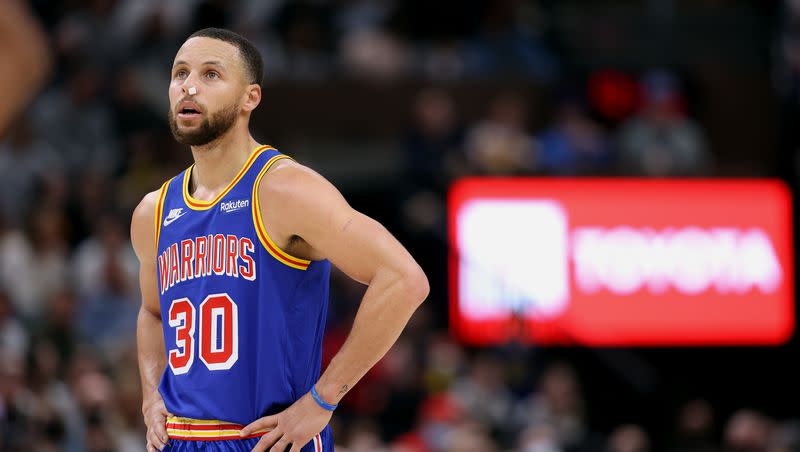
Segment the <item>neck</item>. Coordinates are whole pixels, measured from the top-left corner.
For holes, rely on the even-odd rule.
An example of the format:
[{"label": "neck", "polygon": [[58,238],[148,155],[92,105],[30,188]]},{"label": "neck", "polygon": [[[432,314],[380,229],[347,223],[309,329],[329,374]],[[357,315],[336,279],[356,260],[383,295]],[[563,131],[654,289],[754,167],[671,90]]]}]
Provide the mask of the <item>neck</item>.
[{"label": "neck", "polygon": [[192,169],[190,183],[193,188],[191,192],[195,191],[197,187],[203,187],[206,191],[216,192],[224,188],[234,179],[249,157],[252,151],[258,144],[250,134],[246,127],[241,127],[237,124],[217,139],[205,145],[191,147],[195,165]]}]

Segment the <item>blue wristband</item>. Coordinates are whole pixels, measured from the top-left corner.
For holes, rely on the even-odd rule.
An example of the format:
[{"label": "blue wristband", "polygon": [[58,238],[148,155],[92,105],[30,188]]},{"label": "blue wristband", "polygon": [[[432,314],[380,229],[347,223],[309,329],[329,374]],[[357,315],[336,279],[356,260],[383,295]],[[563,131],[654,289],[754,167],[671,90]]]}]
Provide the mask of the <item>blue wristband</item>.
[{"label": "blue wristband", "polygon": [[338,404],[333,405],[329,404],[322,400],[322,399],[317,392],[315,388],[315,386],[312,386],[310,393],[319,406],[329,411],[333,411],[337,408]]}]

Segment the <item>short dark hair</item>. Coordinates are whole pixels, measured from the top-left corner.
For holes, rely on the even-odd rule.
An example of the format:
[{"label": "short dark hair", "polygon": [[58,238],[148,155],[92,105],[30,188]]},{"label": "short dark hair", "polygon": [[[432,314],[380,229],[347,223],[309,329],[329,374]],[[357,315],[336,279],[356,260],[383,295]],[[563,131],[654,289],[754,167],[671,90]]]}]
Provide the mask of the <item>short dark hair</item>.
[{"label": "short dark hair", "polygon": [[196,37],[205,37],[215,39],[229,43],[237,48],[245,64],[245,68],[250,82],[261,86],[263,82],[263,60],[258,50],[253,43],[241,35],[230,30],[217,28],[204,28],[190,35],[187,40]]}]

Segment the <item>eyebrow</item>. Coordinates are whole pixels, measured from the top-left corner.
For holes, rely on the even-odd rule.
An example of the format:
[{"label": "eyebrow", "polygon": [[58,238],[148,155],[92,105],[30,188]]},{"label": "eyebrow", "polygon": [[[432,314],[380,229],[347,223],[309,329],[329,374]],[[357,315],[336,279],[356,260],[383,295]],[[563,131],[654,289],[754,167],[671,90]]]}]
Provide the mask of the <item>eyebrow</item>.
[{"label": "eyebrow", "polygon": [[[202,65],[211,65],[218,66],[225,69],[225,65],[221,62],[217,60],[210,60],[202,63]],[[174,67],[180,65],[187,65],[189,64],[185,61],[181,60],[176,60],[173,66]]]}]

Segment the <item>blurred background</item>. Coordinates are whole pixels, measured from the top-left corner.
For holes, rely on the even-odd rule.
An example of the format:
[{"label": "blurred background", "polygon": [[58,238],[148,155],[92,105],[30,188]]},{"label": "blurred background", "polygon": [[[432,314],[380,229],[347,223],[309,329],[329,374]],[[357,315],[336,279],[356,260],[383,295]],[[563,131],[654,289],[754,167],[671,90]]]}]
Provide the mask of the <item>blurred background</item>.
[{"label": "blurred background", "polygon": [[[352,205],[386,225],[420,262],[430,279],[432,292],[390,353],[345,397],[333,420],[338,451],[490,452],[800,451],[798,345],[794,336],[782,346],[596,348],[569,344],[551,347],[512,342],[482,348],[461,344],[448,330],[446,195],[451,182],[464,176],[777,177],[795,189],[800,168],[800,2],[793,0],[435,0],[66,0],[22,2],[44,36],[52,60],[41,89],[0,138],[0,451],[139,451],[145,443],[134,335],[138,305],[137,262],[129,243],[130,214],[142,196],[192,163],[189,150],[171,139],[166,119],[169,72],[175,52],[189,33],[208,26],[227,27],[250,38],[262,52],[266,68],[265,96],[251,123],[254,136],[320,172],[340,188]],[[334,272],[324,352],[328,361],[344,340],[365,288]]]}]

